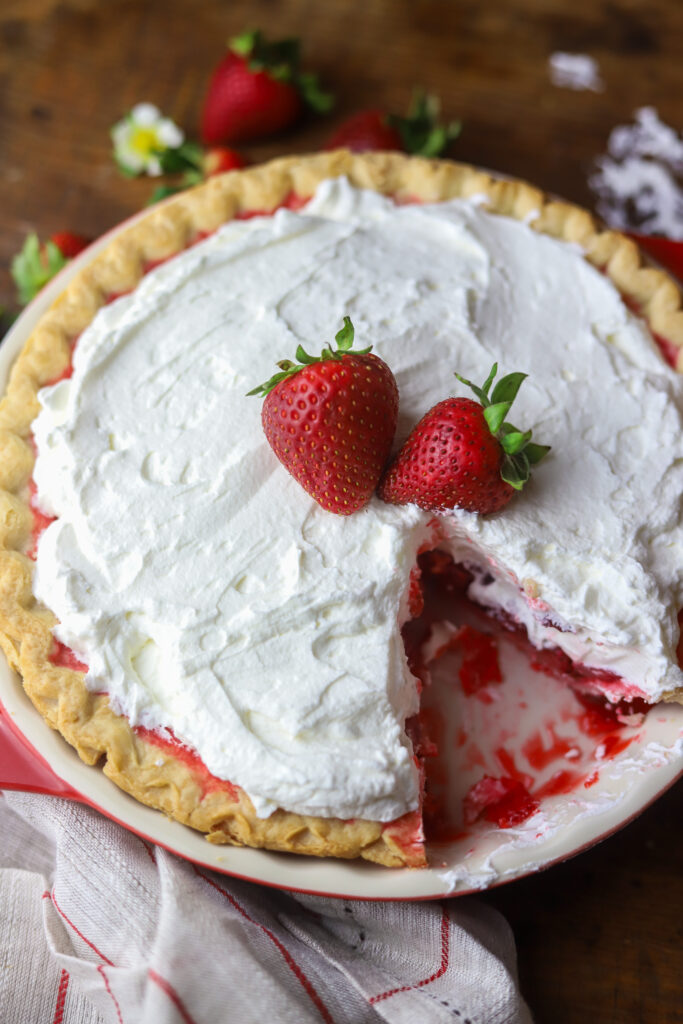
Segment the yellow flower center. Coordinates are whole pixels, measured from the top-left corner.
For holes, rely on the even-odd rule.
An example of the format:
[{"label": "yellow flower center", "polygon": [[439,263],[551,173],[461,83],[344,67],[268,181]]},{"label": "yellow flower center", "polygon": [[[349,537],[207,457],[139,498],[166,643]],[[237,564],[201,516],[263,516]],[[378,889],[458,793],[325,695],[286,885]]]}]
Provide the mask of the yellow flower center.
[{"label": "yellow flower center", "polygon": [[147,159],[161,148],[156,130],[149,127],[142,127],[134,126],[130,136],[129,144],[132,150],[138,154],[142,159]]}]

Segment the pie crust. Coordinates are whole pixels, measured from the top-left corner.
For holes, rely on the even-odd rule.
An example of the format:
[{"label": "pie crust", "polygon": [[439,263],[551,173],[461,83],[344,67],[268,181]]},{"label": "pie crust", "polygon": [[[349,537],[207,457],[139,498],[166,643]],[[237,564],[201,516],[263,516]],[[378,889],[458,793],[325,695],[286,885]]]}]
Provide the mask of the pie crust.
[{"label": "pie crust", "polygon": [[102,306],[114,296],[134,289],[150,265],[173,256],[236,216],[256,211],[271,212],[293,195],[307,199],[324,179],[344,175],[357,187],[369,188],[400,201],[440,201],[458,197],[485,196],[484,209],[528,222],[538,232],[580,244],[588,260],[608,274],[623,296],[646,317],[652,330],[679,351],[675,367],[683,373],[683,312],[679,288],[665,272],[646,265],[636,244],[621,233],[603,229],[586,210],[551,198],[526,183],[500,179],[466,165],[389,153],[353,154],[343,151],[285,158],[255,168],[228,173],[168,200],[122,231],[72,281],[40,321],[15,362],[0,410],[0,643],[12,668],[21,674],[25,690],[43,718],[73,746],[86,764],[100,764],[106,775],[135,798],[206,834],[209,841],[324,856],[359,857],[388,866],[420,866],[425,862],[422,845],[403,842],[411,815],[395,823],[319,818],[279,810],[266,819],[257,817],[247,793],[234,787],[206,786],[206,777],[184,758],[160,755],[160,748],[134,732],[126,719],[112,712],[106,695],[89,692],[81,672],[52,663],[54,615],[32,595],[32,561],[28,554],[33,524],[28,487],[35,457],[30,441],[31,423],[38,413],[37,390],[62,374],[70,364],[72,344]]}]

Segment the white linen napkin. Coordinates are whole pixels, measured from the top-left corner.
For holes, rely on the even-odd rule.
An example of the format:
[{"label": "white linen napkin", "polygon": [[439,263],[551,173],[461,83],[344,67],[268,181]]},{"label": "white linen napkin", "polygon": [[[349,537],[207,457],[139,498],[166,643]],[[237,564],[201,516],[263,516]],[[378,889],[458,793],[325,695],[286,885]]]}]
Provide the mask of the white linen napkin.
[{"label": "white linen napkin", "polygon": [[218,1024],[222,1022],[289,1024],[379,1024],[529,1024],[532,1018],[518,991],[513,938],[506,922],[494,909],[469,897],[424,903],[349,901],[284,893],[210,872],[148,844],[91,809],[61,799],[8,792],[0,800],[0,1020],[5,1024]]}]

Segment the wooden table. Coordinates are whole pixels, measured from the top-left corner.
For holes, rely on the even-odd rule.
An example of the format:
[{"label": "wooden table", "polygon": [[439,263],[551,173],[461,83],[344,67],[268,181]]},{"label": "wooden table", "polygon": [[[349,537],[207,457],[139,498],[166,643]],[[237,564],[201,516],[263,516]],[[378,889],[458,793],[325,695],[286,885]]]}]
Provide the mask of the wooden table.
[{"label": "wooden table", "polygon": [[[677,0],[610,0],[509,0],[504,5],[467,0],[232,0],[164,0],[3,0],[0,10],[0,304],[12,307],[13,289],[6,269],[28,230],[43,236],[67,228],[95,237],[142,206],[151,192],[150,180],[128,181],[119,176],[110,157],[109,127],[137,101],[152,100],[193,135],[208,73],[220,55],[224,40],[247,25],[304,37],[304,55],[338,96],[337,110],[330,120],[310,119],[287,137],[246,147],[250,160],[317,149],[340,117],[367,105],[401,113],[417,83],[441,95],[445,116],[462,118],[465,129],[453,152],[460,159],[531,179],[544,188],[591,206],[587,175],[614,124],[629,122],[636,107],[652,104],[668,124],[680,123],[683,88],[683,5]],[[680,868],[683,843],[682,788],[679,784],[622,833],[571,862],[490,893],[483,897],[506,915],[517,939],[522,987],[539,1024],[636,1024],[683,1022],[682,943],[683,880]],[[602,93],[572,91],[551,86],[546,65],[550,54],[558,50],[589,53],[598,59],[606,88]]]}]

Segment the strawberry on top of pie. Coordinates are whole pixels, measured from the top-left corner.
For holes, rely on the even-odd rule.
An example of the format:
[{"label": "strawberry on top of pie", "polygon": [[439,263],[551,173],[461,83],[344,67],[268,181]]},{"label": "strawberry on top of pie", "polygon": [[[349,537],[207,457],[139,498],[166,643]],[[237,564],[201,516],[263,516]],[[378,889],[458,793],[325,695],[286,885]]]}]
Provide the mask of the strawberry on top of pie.
[{"label": "strawberry on top of pie", "polygon": [[[135,291],[102,308],[75,345],[73,375],[40,393],[42,410],[32,426],[39,452],[34,472],[40,510],[57,517],[40,538],[33,591],[59,619],[54,634],[87,664],[89,691],[105,691],[114,710],[149,729],[167,729],[197,752],[211,773],[240,787],[248,798],[240,813],[263,819],[276,809],[305,817],[389,823],[420,807],[420,779],[404,724],[417,708],[417,690],[403,651],[400,628],[408,616],[408,582],[420,548],[438,545],[470,571],[469,597],[525,626],[533,645],[557,647],[585,669],[583,682],[611,698],[638,695],[652,701],[681,694],[683,677],[675,658],[681,590],[683,450],[681,379],[665,364],[646,325],[628,309],[611,279],[591,266],[573,244],[534,231],[526,222],[543,199],[531,189],[502,216],[485,211],[476,173],[467,189],[433,186],[445,165],[397,157],[330,157],[307,164],[314,182],[332,174],[303,208],[233,222],[145,276]],[[482,381],[494,363],[530,374],[515,403],[520,422],[554,450],[508,507],[490,516],[457,510],[436,516],[413,505],[393,506],[375,497],[357,514],[336,517],[322,510],[282,469],[262,436],[259,406],[244,393],[297,343],[316,350],[345,315],[396,375],[400,396],[397,447],[425,412],[452,392],[452,370]],[[380,191],[440,202],[401,206]],[[144,800],[154,797],[127,772],[124,783]],[[296,849],[283,832],[256,843]],[[292,170],[288,189],[308,194]]]}]

